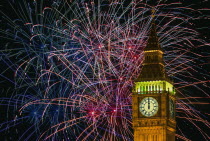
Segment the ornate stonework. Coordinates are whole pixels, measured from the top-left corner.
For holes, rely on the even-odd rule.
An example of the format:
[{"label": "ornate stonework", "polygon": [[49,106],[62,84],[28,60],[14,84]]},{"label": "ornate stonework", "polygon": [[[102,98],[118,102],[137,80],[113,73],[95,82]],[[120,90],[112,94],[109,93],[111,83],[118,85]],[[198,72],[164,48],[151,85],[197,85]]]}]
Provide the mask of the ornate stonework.
[{"label": "ornate stonework", "polygon": [[[145,57],[142,70],[138,78],[136,79],[134,88],[133,89],[132,99],[133,119],[134,141],[174,141],[175,139],[176,126],[175,113],[175,99],[176,101],[175,95],[176,93],[172,82],[167,75],[165,71],[165,67],[163,59],[163,52],[159,43],[156,31],[156,27],[154,21],[153,21],[151,30],[147,45],[144,50]],[[158,111],[153,115],[152,106],[156,108],[158,104]],[[141,101],[146,98],[148,98],[148,102],[144,102],[142,107],[140,106]],[[157,105],[150,99],[151,97],[157,101]],[[140,107],[143,108],[144,113],[140,112]],[[144,115],[147,113],[147,116]]]}]

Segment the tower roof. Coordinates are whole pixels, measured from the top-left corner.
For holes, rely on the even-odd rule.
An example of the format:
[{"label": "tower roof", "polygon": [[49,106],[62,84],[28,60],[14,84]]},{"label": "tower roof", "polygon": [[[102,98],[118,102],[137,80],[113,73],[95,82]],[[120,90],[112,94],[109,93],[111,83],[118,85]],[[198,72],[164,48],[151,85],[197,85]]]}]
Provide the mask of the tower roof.
[{"label": "tower roof", "polygon": [[156,26],[154,21],[153,19],[152,24],[151,30],[150,32],[148,41],[146,46],[144,50],[144,56],[143,67],[138,78],[137,77],[136,82],[146,81],[150,81],[165,80],[170,81],[165,71],[165,67],[163,59],[163,52],[160,45],[157,34],[156,30]]},{"label": "tower roof", "polygon": [[147,45],[144,50],[144,51],[155,50],[162,50],[159,42],[156,29],[156,25],[154,19],[152,21],[152,26],[150,31],[149,38],[147,44]]}]

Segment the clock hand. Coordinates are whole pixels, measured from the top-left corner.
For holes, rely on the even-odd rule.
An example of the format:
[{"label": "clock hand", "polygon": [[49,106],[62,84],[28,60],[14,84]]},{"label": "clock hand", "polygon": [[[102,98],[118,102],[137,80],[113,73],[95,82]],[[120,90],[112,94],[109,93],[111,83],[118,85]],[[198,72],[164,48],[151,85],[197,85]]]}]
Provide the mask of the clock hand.
[{"label": "clock hand", "polygon": [[150,102],[148,97],[148,109],[150,109]]}]

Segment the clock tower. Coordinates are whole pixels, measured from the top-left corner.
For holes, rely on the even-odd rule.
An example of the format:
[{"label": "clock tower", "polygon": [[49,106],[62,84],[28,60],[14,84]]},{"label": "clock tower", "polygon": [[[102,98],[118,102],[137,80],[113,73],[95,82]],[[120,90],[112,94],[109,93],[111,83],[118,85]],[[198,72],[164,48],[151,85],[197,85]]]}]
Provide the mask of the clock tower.
[{"label": "clock tower", "polygon": [[132,100],[132,108],[133,112],[132,116],[133,120],[134,138],[134,141],[174,141],[175,139],[176,126],[175,113],[175,99],[176,101],[175,95],[176,93],[172,82],[167,75],[165,69],[165,65],[163,59],[163,51],[159,43],[156,30],[156,26],[154,20],[152,22],[152,27],[150,32],[148,41],[147,45],[144,50],[144,57],[143,66],[139,76],[135,81],[133,89]]}]

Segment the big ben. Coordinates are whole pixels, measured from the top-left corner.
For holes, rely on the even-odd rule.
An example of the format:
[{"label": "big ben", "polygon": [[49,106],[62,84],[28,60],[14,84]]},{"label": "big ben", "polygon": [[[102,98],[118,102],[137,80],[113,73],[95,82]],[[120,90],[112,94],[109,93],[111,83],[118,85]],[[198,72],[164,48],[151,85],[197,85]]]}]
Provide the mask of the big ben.
[{"label": "big ben", "polygon": [[147,44],[144,50],[144,57],[143,66],[139,76],[135,81],[133,89],[132,100],[132,108],[133,112],[132,116],[133,120],[134,138],[134,141],[174,141],[175,139],[176,126],[175,113],[175,102],[176,98],[175,97],[176,93],[174,88],[173,83],[169,78],[165,70],[165,65],[163,59],[163,51],[158,40],[158,38],[156,30],[156,26],[154,20],[153,20]]}]

